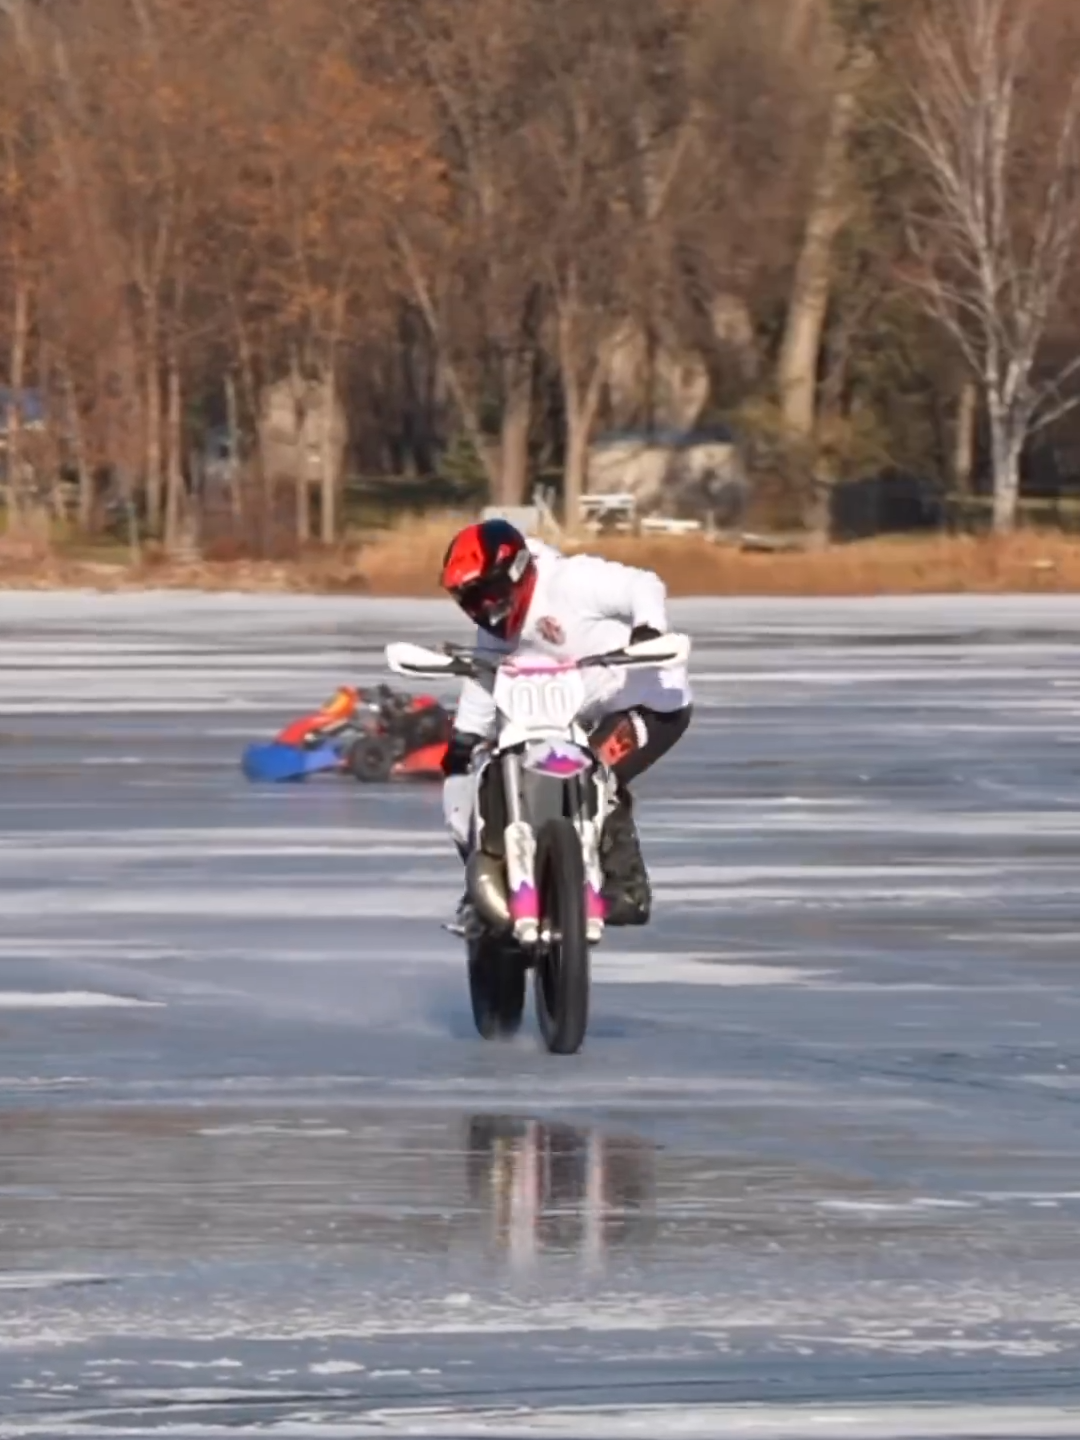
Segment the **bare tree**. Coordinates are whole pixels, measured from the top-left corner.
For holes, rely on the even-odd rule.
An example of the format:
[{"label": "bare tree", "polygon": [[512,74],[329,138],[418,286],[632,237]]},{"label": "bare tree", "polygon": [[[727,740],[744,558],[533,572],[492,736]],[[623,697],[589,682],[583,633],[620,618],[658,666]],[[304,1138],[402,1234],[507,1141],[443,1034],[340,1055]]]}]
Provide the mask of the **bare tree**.
[{"label": "bare tree", "polygon": [[434,143],[441,162],[443,191],[436,215],[416,213],[401,218],[395,232],[412,295],[438,351],[441,371],[494,499],[504,504],[521,504],[528,492],[529,454],[543,297],[535,259],[534,207],[522,130],[528,100],[529,28],[533,7],[510,0],[479,0],[464,9],[452,0],[420,0],[413,6],[394,6],[391,24],[402,30],[401,77],[426,101],[435,123]]},{"label": "bare tree", "polygon": [[1075,255],[1080,227],[1080,70],[1077,66],[1075,16],[1036,0],[953,0],[933,7],[914,34],[915,69],[902,131],[919,163],[929,196],[909,222],[909,239],[918,267],[914,277],[928,310],[956,342],[978,383],[989,426],[995,532],[1009,532],[1016,522],[1023,448],[1032,435],[1080,402],[1068,383],[1080,368],[1080,355],[1053,366],[1046,358],[1048,333]]},{"label": "bare tree", "polygon": [[829,106],[828,124],[807,218],[804,238],[794,269],[778,366],[778,387],[785,428],[794,438],[809,439],[813,436],[817,411],[817,381],[822,343],[830,301],[834,247],[850,212],[848,149],[859,106],[859,89],[874,66],[869,50],[858,48],[836,60],[834,86]]}]

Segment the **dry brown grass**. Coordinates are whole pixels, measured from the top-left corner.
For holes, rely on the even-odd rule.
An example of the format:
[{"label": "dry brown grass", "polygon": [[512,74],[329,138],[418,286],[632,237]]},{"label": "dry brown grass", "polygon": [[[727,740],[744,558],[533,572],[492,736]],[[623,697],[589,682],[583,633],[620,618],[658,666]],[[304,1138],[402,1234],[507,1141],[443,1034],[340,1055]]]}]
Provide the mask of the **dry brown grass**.
[{"label": "dry brown grass", "polygon": [[[1055,532],[1027,531],[1005,540],[966,537],[894,538],[834,546],[818,552],[750,553],[699,538],[615,538],[585,542],[580,548],[658,571],[673,596],[714,595],[862,596],[879,594],[1080,592],[1080,540]],[[219,561],[182,566],[161,561],[139,567],[74,561],[55,553],[49,557],[0,554],[0,588],[132,590],[156,588],[216,591],[347,593],[389,596],[435,596],[441,559],[458,520],[436,516],[378,534],[357,550],[310,557],[298,562]]]},{"label": "dry brown grass", "polygon": [[100,591],[142,591],[159,589],[217,592],[338,594],[367,592],[367,585],[357,566],[354,555],[334,553],[297,562],[236,560],[177,563],[153,557],[138,564],[116,560],[100,561],[71,557],[60,550],[32,560],[9,560],[0,553],[0,590],[47,590],[84,589]]},{"label": "dry brown grass", "polygon": [[[591,540],[577,547],[659,572],[673,596],[714,595],[858,595],[921,593],[1080,591],[1080,541],[1056,532],[1026,531],[1008,539],[964,537],[901,537],[832,546],[818,552],[752,553],[697,537],[619,537]],[[391,595],[436,595],[439,565],[455,524],[450,520],[432,519],[381,535],[361,551],[358,564],[369,593]]]},{"label": "dry brown grass", "polygon": [[882,594],[1049,592],[1080,592],[1080,542],[1058,534],[1025,533],[1006,539],[955,537],[884,539],[834,546],[815,552],[759,554],[693,540],[616,542],[604,547],[609,556],[655,569],[664,579],[672,595],[727,595],[862,596]]},{"label": "dry brown grass", "polygon": [[439,594],[438,579],[446,549],[452,537],[463,523],[460,517],[435,515],[428,517],[416,518],[376,534],[361,549],[358,561],[359,570],[371,594],[413,597]]}]

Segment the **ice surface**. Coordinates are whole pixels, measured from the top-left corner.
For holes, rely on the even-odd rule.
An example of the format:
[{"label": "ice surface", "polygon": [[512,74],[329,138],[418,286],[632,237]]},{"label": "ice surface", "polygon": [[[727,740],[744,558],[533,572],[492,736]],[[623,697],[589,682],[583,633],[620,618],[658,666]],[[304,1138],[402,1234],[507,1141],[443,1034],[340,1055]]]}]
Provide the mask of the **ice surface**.
[{"label": "ice surface", "polygon": [[334,777],[274,790],[247,785],[239,750],[350,680],[375,680],[385,640],[462,637],[444,606],[298,597],[0,595],[0,1436],[225,1436],[1021,1436],[1080,1434],[1080,981],[1076,975],[1080,838],[1080,602],[1056,598],[678,602],[672,619],[694,633],[698,710],[691,736],[640,788],[640,825],[658,896],[653,926],[609,936],[596,959],[592,1028],[584,1053],[566,1062],[543,1055],[532,1029],[508,1046],[486,1047],[472,1035],[459,951],[437,922],[451,913],[461,879],[431,786],[368,789]]}]

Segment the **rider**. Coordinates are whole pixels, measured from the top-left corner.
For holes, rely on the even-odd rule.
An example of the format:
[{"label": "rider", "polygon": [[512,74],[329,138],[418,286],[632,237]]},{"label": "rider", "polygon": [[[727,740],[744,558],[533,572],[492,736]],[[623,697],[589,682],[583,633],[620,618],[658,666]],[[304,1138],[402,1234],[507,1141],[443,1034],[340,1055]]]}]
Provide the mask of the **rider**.
[{"label": "rider", "polygon": [[[490,519],[464,527],[451,541],[444,559],[440,584],[479,628],[478,647],[489,653],[508,654],[523,646],[562,660],[585,658],[668,633],[665,586],[655,573],[583,554],[567,556],[536,539],[528,539],[504,519]],[[591,744],[616,776],[615,804],[606,821],[601,847],[608,924],[644,925],[651,914],[651,894],[634,821],[629,785],[674,746],[690,725],[692,698],[685,667],[620,672],[613,683],[619,687],[596,705]],[[491,693],[475,680],[465,680],[444,765],[444,811],[463,859],[468,853],[471,810],[470,760],[475,747],[495,733],[495,707]]]}]

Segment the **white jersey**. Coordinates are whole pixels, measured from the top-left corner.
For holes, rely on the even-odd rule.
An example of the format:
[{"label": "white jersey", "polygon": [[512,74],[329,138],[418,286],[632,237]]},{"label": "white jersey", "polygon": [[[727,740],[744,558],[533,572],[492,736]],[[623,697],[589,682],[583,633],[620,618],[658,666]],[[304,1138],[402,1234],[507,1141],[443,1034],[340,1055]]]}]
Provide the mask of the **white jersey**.
[{"label": "white jersey", "polygon": [[[480,629],[476,648],[487,653],[508,654],[520,651],[543,654],[559,660],[579,659],[619,649],[628,644],[633,627],[649,626],[662,634],[668,631],[665,585],[655,573],[583,554],[567,556],[532,537],[527,542],[536,564],[536,586],[519,636],[515,642],[500,642]],[[692,703],[692,696],[685,666],[665,669],[603,670],[585,672],[588,698],[585,715],[591,719],[639,705],[662,712],[676,711]],[[497,714],[491,692],[475,680],[463,683],[455,720],[457,732],[489,738],[494,732]]]}]

